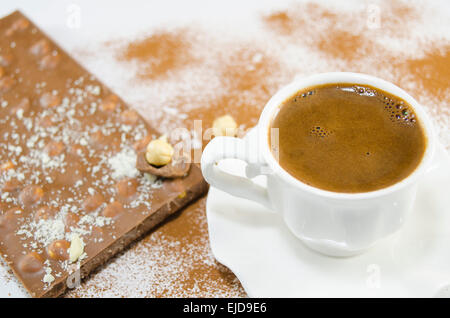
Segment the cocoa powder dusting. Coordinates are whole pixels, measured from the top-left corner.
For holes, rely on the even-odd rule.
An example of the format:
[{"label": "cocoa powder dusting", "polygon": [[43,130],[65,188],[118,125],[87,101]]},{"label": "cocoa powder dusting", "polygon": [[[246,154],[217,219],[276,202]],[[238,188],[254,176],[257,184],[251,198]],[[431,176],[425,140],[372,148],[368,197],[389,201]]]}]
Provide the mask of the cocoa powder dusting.
[{"label": "cocoa powder dusting", "polygon": [[[226,114],[232,115],[241,127],[248,128],[256,124],[261,110],[272,94],[295,78],[315,73],[339,70],[362,72],[380,77],[398,84],[419,99],[435,119],[443,144],[450,148],[449,57],[449,39],[439,39],[422,30],[433,18],[432,14],[425,17],[419,5],[400,2],[380,1],[379,26],[371,27],[367,23],[367,6],[362,5],[351,8],[326,7],[315,3],[293,4],[283,9],[261,14],[259,31],[246,37],[227,34],[218,34],[208,29],[186,29],[150,31],[147,37],[106,48],[108,54],[119,57],[113,63],[127,74],[132,73],[132,78],[118,79],[115,85],[122,88],[123,97],[163,133],[169,133],[173,128],[185,127],[193,133],[192,138],[204,147],[207,142],[192,132],[193,120],[203,120],[203,129],[209,128],[216,117]],[[231,272],[216,262],[210,251],[205,210],[205,197],[168,221],[105,266],[77,289],[70,292],[67,296],[244,296],[245,292]],[[97,49],[93,48],[91,57],[79,56],[80,59],[95,61]],[[134,63],[135,68],[128,67]]]},{"label": "cocoa powder dusting", "polygon": [[267,27],[292,41],[305,45],[317,50],[330,58],[349,60],[357,59],[360,55],[364,54],[373,44],[368,36],[362,32],[362,27],[356,27],[362,23],[361,15],[356,15],[353,13],[343,12],[338,14],[324,7],[314,3],[306,3],[308,4],[295,5],[283,12],[279,12],[266,16],[263,20]]},{"label": "cocoa powder dusting", "polygon": [[406,74],[409,74],[414,82],[418,83],[419,86],[416,94],[420,94],[419,88],[422,91],[426,91],[428,95],[447,103],[447,107],[450,100],[450,43],[442,47],[435,46],[425,52],[422,57],[408,59],[403,63],[397,66]]},{"label": "cocoa powder dusting", "polygon": [[361,54],[365,54],[361,50],[366,41],[359,35],[356,35],[343,30],[339,31],[333,32],[330,37],[320,39],[317,44],[317,48],[323,52],[335,58],[347,59],[352,60],[356,58]]},{"label": "cocoa powder dusting", "polygon": [[279,12],[275,12],[263,17],[263,21],[274,31],[284,35],[288,35],[293,33],[296,28],[297,30],[299,26],[304,21],[299,19],[295,20],[290,16],[288,12],[281,11]]},{"label": "cocoa powder dusting", "polygon": [[382,1],[380,8],[380,26],[384,26],[384,32],[388,32],[389,34],[398,36],[407,37],[411,32],[411,28],[420,25],[422,21],[422,17],[420,13],[422,9],[421,5],[417,3],[413,4],[407,2],[399,1]]},{"label": "cocoa powder dusting", "polygon": [[[190,112],[186,122],[188,126],[194,120],[202,119],[204,129],[211,127],[214,119],[221,115],[229,114],[239,120],[239,124],[245,124],[247,128],[254,126],[258,120],[258,115],[268,100],[276,91],[276,87],[281,84],[277,80],[280,75],[278,62],[269,52],[265,52],[262,48],[258,48],[253,45],[241,44],[227,50],[226,55],[217,57],[219,60],[225,62],[217,68],[217,75],[221,80],[222,87],[219,94],[210,99],[203,101],[201,106]],[[174,106],[180,108],[182,104]]]},{"label": "cocoa powder dusting", "polygon": [[[316,3],[294,4],[286,10],[269,14],[263,18],[264,24],[272,31],[300,44],[308,46],[312,49],[316,49],[330,58],[348,60],[363,59],[368,55],[386,57],[385,44],[378,41],[384,33],[394,36],[405,36],[403,32],[407,31],[412,24],[417,23],[420,19],[417,6],[411,6],[401,2],[382,1],[375,12],[370,12],[367,7],[361,6],[348,11],[338,11],[323,6]],[[373,13],[377,16],[372,17]]]},{"label": "cocoa powder dusting", "polygon": [[189,54],[190,45],[187,39],[188,32],[184,30],[169,31],[161,30],[141,40],[129,44],[119,57],[126,61],[135,61],[139,63],[139,71],[137,75],[141,78],[146,79],[155,79],[166,76],[168,72],[184,66],[190,62],[192,58]]}]

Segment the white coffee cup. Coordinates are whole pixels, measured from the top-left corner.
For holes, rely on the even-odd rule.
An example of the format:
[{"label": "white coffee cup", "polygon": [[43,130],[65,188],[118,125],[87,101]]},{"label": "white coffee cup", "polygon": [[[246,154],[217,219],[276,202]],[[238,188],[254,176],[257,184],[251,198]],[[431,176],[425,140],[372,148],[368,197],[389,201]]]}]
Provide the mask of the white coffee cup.
[{"label": "white coffee cup", "polygon": [[[431,121],[419,103],[403,90],[391,83],[375,77],[356,73],[336,72],[319,74],[300,79],[281,89],[270,99],[263,110],[256,128],[255,138],[245,140],[232,137],[215,137],[204,149],[201,160],[201,168],[206,181],[215,187],[235,196],[255,201],[281,214],[288,228],[309,247],[324,254],[335,256],[348,256],[363,252],[376,242],[400,229],[412,208],[415,199],[417,186],[420,179],[430,168],[435,147],[435,134]],[[424,128],[427,140],[427,145],[423,159],[414,171],[407,177],[394,185],[375,191],[360,193],[340,193],[327,191],[310,186],[295,178],[280,166],[270,149],[268,136],[271,122],[283,102],[302,89],[329,83],[349,83],[370,85],[404,99],[414,109],[418,120]],[[217,165],[219,161],[228,158],[240,159],[247,162],[246,178],[235,176],[222,171]],[[267,186],[263,187],[255,183],[250,179],[259,174],[267,175]],[[256,144],[257,151],[250,151],[249,143]]]}]

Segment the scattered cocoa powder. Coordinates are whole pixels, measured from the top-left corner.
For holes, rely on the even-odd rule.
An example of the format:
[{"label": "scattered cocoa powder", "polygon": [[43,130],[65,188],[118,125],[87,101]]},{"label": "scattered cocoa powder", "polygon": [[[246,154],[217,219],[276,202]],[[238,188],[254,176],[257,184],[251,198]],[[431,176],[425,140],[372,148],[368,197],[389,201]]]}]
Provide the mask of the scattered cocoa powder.
[{"label": "scattered cocoa powder", "polygon": [[337,13],[329,9],[315,3],[306,3],[304,4],[292,5],[289,9],[268,15],[262,19],[267,27],[292,41],[305,45],[317,50],[331,58],[335,58],[349,60],[357,59],[369,49],[373,44],[370,38],[363,31],[364,22],[360,14],[356,14],[345,12]]},{"label": "scattered cocoa powder", "polygon": [[227,45],[220,44],[220,50],[214,50],[202,52],[192,52],[193,44],[197,41],[194,30],[185,28],[174,31],[160,31],[142,39],[123,45],[119,54],[119,59],[126,63],[138,62],[138,66],[135,80],[142,81],[154,80],[167,81],[173,80],[183,82],[183,75],[195,68],[201,69],[206,65],[213,70],[215,79],[221,84],[213,93],[203,82],[194,90],[186,91],[178,89],[174,89],[164,106],[179,110],[185,109],[187,104],[195,104],[194,108],[187,112],[182,124],[192,130],[193,120],[202,120],[203,128],[207,129],[218,115],[229,114],[251,127],[255,124],[261,110],[270,97],[282,83],[279,79],[280,75],[280,68],[278,61],[265,49],[254,43],[231,43]]},{"label": "scattered cocoa powder", "polygon": [[360,35],[353,34],[347,31],[341,30],[333,30],[332,34],[329,34],[329,37],[321,38],[317,44],[317,48],[323,52],[335,58],[347,59],[352,60],[360,56],[365,52],[361,52],[361,49],[367,41]]},{"label": "scattered cocoa powder", "polygon": [[192,58],[190,55],[190,44],[188,40],[188,31],[185,29],[170,31],[160,30],[149,36],[135,42],[129,43],[125,49],[120,55],[121,59],[127,61],[137,61],[140,66],[138,76],[144,79],[156,79],[166,76],[168,72],[181,68],[192,62]]},{"label": "scattered cocoa powder", "polygon": [[422,57],[406,59],[406,61],[399,63],[398,67],[401,69],[403,74],[407,75],[408,80],[412,80],[418,84],[417,95],[424,91],[430,96],[447,103],[447,107],[450,107],[449,103],[450,101],[450,42],[446,45],[440,46],[435,44],[425,51]]},{"label": "scattered cocoa powder", "polygon": [[[248,128],[255,125],[262,109],[270,98],[281,84],[279,80],[280,76],[280,69],[279,62],[265,50],[248,44],[242,44],[235,44],[234,47],[227,48],[225,56],[219,56],[218,59],[222,61],[217,69],[218,77],[221,79],[222,87],[213,98],[205,100],[203,105],[190,112],[187,119],[187,124],[192,123],[193,120],[202,120],[204,129],[211,127],[215,118],[222,115],[228,114],[237,119],[239,124],[245,124]],[[175,106],[180,108],[182,104]]]},{"label": "scattered cocoa powder", "polygon": [[[394,36],[405,36],[404,32],[408,31],[410,26],[418,23],[420,19],[417,6],[411,6],[405,3],[390,1],[382,1],[376,8],[376,12],[370,12],[367,6],[357,7],[350,11],[338,11],[334,10],[315,3],[294,4],[284,11],[279,11],[264,16],[263,21],[267,28],[292,41],[317,49],[330,58],[335,58],[347,60],[363,59],[367,55],[386,55],[384,44],[377,43],[377,39],[380,35],[387,34]],[[373,13],[378,16],[371,21]]]},{"label": "scattered cocoa powder", "polygon": [[302,19],[294,20],[287,12],[283,11],[279,11],[270,14],[264,17],[263,16],[263,21],[274,31],[280,34],[284,35],[288,35],[293,33],[296,28],[297,30],[301,24],[302,26],[304,21]]},{"label": "scattered cocoa powder", "polygon": [[422,18],[420,13],[422,8],[418,3],[412,4],[407,2],[399,1],[390,1],[386,0],[381,2],[380,9],[380,27],[383,31],[395,36],[407,36],[411,31],[411,27],[415,26],[420,25]]}]

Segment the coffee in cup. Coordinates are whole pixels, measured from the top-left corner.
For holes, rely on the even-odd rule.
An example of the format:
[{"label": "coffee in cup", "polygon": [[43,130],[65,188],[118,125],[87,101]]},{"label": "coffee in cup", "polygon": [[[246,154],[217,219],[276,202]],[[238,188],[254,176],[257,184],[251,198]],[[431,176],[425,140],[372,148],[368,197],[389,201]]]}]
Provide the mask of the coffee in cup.
[{"label": "coffee in cup", "polygon": [[[393,185],[410,175],[418,166],[424,156],[427,140],[423,127],[413,108],[404,100],[380,89],[366,85],[347,83],[332,83],[302,89],[284,101],[273,119],[270,127],[278,130],[278,147],[271,150],[276,152],[280,166],[301,182],[320,189],[336,192],[354,193],[375,191]],[[275,145],[269,133],[269,143]]]}]

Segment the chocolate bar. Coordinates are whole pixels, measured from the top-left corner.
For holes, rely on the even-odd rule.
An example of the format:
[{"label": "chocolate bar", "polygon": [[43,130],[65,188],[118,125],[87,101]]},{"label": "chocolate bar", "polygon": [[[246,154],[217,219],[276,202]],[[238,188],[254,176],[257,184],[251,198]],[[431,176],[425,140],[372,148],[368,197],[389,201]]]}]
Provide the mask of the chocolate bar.
[{"label": "chocolate bar", "polygon": [[103,263],[170,215],[206,191],[207,187],[197,166],[193,164],[186,177],[159,180],[154,175],[141,173],[136,168],[136,157],[150,139],[160,135],[120,98],[76,62],[20,12],[14,12],[0,21],[0,254],[32,297],[57,297]]}]

